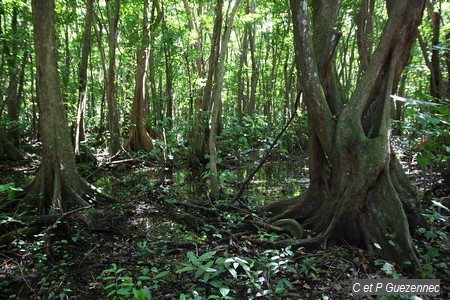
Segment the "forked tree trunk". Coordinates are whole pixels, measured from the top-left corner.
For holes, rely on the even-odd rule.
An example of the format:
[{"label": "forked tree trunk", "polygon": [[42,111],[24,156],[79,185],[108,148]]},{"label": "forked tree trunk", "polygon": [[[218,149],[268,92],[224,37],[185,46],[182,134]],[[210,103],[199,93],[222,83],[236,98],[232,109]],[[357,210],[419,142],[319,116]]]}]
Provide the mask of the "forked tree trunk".
[{"label": "forked tree trunk", "polygon": [[217,0],[215,8],[215,18],[212,37],[211,35],[211,45],[208,68],[207,78],[203,92],[201,103],[201,108],[196,113],[195,123],[193,130],[194,131],[193,148],[194,155],[191,160],[192,160],[193,164],[205,162],[205,155],[207,152],[207,138],[210,135],[208,126],[209,120],[209,113],[212,106],[211,100],[213,91],[214,77],[217,71],[217,67],[219,63],[220,45],[223,17],[222,10],[223,4],[223,0]]},{"label": "forked tree trunk", "polygon": [[[367,249],[400,263],[409,260],[415,269],[419,263],[411,238],[411,230],[424,223],[419,214],[421,207],[414,190],[408,181],[390,145],[390,126],[391,94],[395,89],[408,58],[410,49],[415,37],[415,31],[421,19],[425,1],[388,1],[388,13],[389,17],[378,45],[363,75],[357,83],[355,91],[348,100],[343,99],[338,90],[336,71],[333,63],[338,34],[334,29],[340,7],[341,1],[317,1],[313,3],[314,23],[314,33],[311,32],[307,1],[291,0],[297,68],[307,106],[310,126],[310,186],[302,197],[271,205],[267,209],[275,214],[277,218],[294,218],[302,222],[303,226],[312,230],[316,236],[300,241],[304,244],[317,245],[332,241],[345,240],[352,243],[365,245]],[[323,45],[319,48],[313,47],[313,43]]]},{"label": "forked tree trunk", "polygon": [[33,0],[32,5],[37,74],[38,78],[38,98],[42,147],[42,161],[36,178],[26,189],[24,198],[19,202],[20,210],[32,211],[41,214],[64,212],[76,207],[86,207],[98,202],[103,202],[109,199],[81,178],[76,169],[74,154],[64,108],[63,99],[60,88],[58,75],[54,24],[54,0]]},{"label": "forked tree trunk", "polygon": [[[219,200],[220,194],[220,187],[219,174],[217,168],[217,159],[216,138],[218,134],[221,110],[221,97],[223,82],[223,69],[228,47],[233,21],[237,10],[240,4],[241,0],[237,0],[231,10],[226,16],[225,28],[224,29],[223,34],[220,34],[220,47],[218,48],[218,64],[216,67],[214,77],[216,81],[213,90],[212,98],[213,100],[210,120],[211,124],[211,129],[209,135],[209,142],[208,142],[210,158],[210,184],[211,192],[210,197],[212,201]],[[222,1],[218,0],[216,8],[216,14],[222,9]]]},{"label": "forked tree trunk", "polygon": [[129,137],[124,146],[125,149],[129,151],[137,151],[141,150],[146,151],[151,151],[154,147],[153,142],[146,128],[145,123],[146,99],[146,77],[150,51],[150,33],[148,17],[149,9],[148,0],[144,0],[144,8],[142,40],[137,54],[137,65],[136,80],[133,103],[132,110],[132,126],[130,130]]}]

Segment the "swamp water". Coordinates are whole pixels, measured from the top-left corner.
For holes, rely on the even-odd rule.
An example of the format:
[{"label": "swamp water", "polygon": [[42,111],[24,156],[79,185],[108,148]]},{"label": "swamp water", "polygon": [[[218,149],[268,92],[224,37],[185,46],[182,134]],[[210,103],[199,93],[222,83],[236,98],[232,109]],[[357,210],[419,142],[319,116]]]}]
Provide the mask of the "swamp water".
[{"label": "swamp water", "polygon": [[[173,168],[133,166],[131,170],[114,170],[115,176],[103,176],[92,182],[100,189],[114,196],[120,196],[120,189],[126,193],[127,189],[137,190],[137,194],[143,196],[157,189],[167,191],[167,195],[170,201],[170,195],[177,195],[175,201],[180,201],[194,203],[202,202],[208,196],[208,174],[190,170]],[[306,190],[309,183],[308,170],[305,166],[304,160],[278,160],[271,162],[266,162],[262,168],[258,171],[247,186],[241,199],[251,206],[263,206],[272,202],[297,196]],[[257,166],[257,162],[226,169],[220,171],[223,190],[230,200],[239,190],[240,185]]]}]

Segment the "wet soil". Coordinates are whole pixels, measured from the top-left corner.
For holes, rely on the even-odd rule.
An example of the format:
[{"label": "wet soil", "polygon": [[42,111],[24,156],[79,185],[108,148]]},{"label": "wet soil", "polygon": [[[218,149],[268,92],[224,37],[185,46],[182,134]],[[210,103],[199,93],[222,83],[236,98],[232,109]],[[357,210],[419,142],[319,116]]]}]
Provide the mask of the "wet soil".
[{"label": "wet soil", "polygon": [[[325,249],[290,248],[283,242],[289,237],[271,232],[262,226],[254,225],[264,222],[253,209],[275,201],[298,195],[308,186],[306,157],[278,155],[270,160],[255,176],[244,192],[241,205],[225,210],[227,199],[212,206],[207,196],[208,179],[204,173],[188,169],[184,166],[164,167],[145,160],[131,160],[113,164],[104,162],[97,165],[79,165],[80,173],[89,181],[118,200],[117,204],[86,213],[76,213],[63,220],[62,224],[51,224],[42,228],[43,234],[28,238],[19,237],[13,245],[1,248],[0,287],[2,297],[14,299],[112,299],[114,295],[121,299],[138,299],[132,290],[144,291],[146,286],[153,299],[183,299],[181,295],[194,299],[197,292],[197,299],[226,299],[219,288],[197,273],[198,269],[181,271],[189,265],[189,252],[199,258],[203,254],[214,251],[212,267],[216,266],[219,258],[239,258],[248,263],[249,269],[245,270],[245,264],[238,266],[236,277],[225,269],[216,279],[231,289],[226,296],[230,299],[351,299],[351,280],[359,278],[413,278],[398,266],[368,253],[364,250],[346,244],[330,245]],[[429,239],[419,239],[416,243],[422,253],[429,249],[439,248],[440,254],[423,263],[433,265],[416,276],[440,278],[445,298],[449,291],[448,246],[442,243],[445,239],[437,237]],[[239,185],[256,166],[260,155],[254,153],[240,162],[234,158],[224,159],[221,166],[224,194],[232,198]],[[15,182],[18,187],[31,178],[37,167],[37,162],[30,161],[18,164],[1,162],[0,183]],[[436,219],[431,230],[436,234],[448,233],[446,222]],[[429,190],[433,184],[428,182],[420,187]]]}]

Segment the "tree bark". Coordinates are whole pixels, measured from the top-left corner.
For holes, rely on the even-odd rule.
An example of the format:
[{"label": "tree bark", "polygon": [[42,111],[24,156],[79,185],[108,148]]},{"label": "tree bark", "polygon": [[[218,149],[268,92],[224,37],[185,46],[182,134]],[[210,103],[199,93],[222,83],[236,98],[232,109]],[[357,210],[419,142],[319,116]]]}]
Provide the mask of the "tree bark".
[{"label": "tree bark", "polygon": [[[250,49],[251,67],[250,93],[249,101],[247,106],[246,113],[251,116],[253,116],[255,110],[256,102],[256,97],[257,85],[259,77],[259,66],[256,58],[255,51],[256,53],[255,44],[255,31],[254,26],[249,32],[249,45]],[[255,8],[255,1],[253,0],[252,9],[254,12]]]},{"label": "tree bark", "polygon": [[[217,160],[216,137],[218,133],[219,123],[219,116],[221,104],[221,97],[223,81],[223,69],[225,60],[233,22],[235,15],[241,1],[242,0],[237,0],[232,8],[231,12],[227,15],[223,35],[219,31],[220,41],[220,47],[217,48],[218,65],[216,66],[215,75],[216,80],[213,92],[213,105],[210,118],[211,126],[209,137],[210,170],[210,183],[211,191],[210,198],[213,202],[220,198],[220,185],[219,176],[217,168]],[[223,2],[222,0],[218,0],[216,8],[216,13],[221,13]]]},{"label": "tree bark", "polygon": [[146,128],[145,122],[146,100],[146,77],[148,65],[150,49],[150,32],[148,16],[149,10],[148,0],[144,0],[144,14],[142,24],[142,38],[137,55],[137,61],[136,82],[132,110],[132,126],[129,134],[129,138],[123,147],[129,151],[137,151],[141,150],[146,151],[151,151],[154,147],[153,142]]},{"label": "tree bark", "polygon": [[19,210],[42,214],[62,213],[76,207],[86,207],[98,202],[106,203],[110,198],[102,194],[95,188],[82,179],[76,170],[75,159],[69,129],[67,123],[57,67],[57,61],[54,22],[54,9],[55,5],[53,0],[32,0],[32,16],[34,31],[34,41],[38,82],[38,101],[41,131],[42,151],[42,158],[40,167],[35,180],[26,188],[24,197],[19,203]]},{"label": "tree bark", "polygon": [[198,111],[197,122],[194,131],[194,143],[193,148],[195,161],[202,163],[205,162],[205,158],[207,142],[207,136],[209,136],[209,127],[208,129],[209,114],[212,104],[211,99],[212,97],[214,78],[219,61],[220,45],[223,17],[222,10],[223,0],[218,0],[215,9],[215,19],[211,41],[211,47],[209,59],[207,79],[203,92],[201,104],[201,110]]},{"label": "tree bark", "polygon": [[79,93],[78,97],[77,116],[75,128],[74,149],[75,155],[80,155],[80,142],[85,141],[85,136],[84,119],[86,103],[87,91],[87,78],[88,60],[91,47],[91,29],[93,21],[93,0],[87,0],[86,17],[85,26],[85,30],[83,38],[81,60],[78,72],[78,93]]},{"label": "tree bark", "polygon": [[[19,67],[18,63],[19,53],[18,19],[18,9],[17,5],[14,5],[11,21],[11,37],[12,35],[11,47],[8,46],[7,41],[3,41],[3,53],[6,58],[9,76],[9,85],[7,91],[6,103],[7,103],[8,120],[12,122],[7,131],[7,138],[16,148],[20,148],[20,144],[19,115],[19,95],[18,91],[20,78],[23,73],[23,67],[24,63]],[[26,63],[26,53],[24,53],[24,58]]]},{"label": "tree bark", "polygon": [[[200,27],[198,24],[195,12],[191,8],[186,0],[183,0],[183,2],[189,24],[189,30],[192,36],[196,37],[192,44],[193,49],[195,52],[196,56],[194,64],[197,71],[197,76],[192,76],[196,81],[192,83],[194,87],[191,91],[193,92],[192,98],[194,103],[192,108],[193,112],[192,117],[192,125],[191,142],[193,150],[190,160],[193,165],[197,164],[204,161],[204,156],[206,152],[206,137],[205,139],[206,129],[204,124],[207,120],[205,114],[206,113],[203,109],[204,105],[205,94],[208,89],[201,87],[197,81],[202,79],[205,77],[205,71],[204,62],[202,56],[202,32]],[[214,58],[211,51],[210,59]],[[202,7],[200,6],[199,10],[201,11]]]},{"label": "tree bark", "polygon": [[109,137],[109,151],[110,156],[114,156],[123,149],[120,140],[119,113],[117,106],[115,82],[115,67],[116,56],[117,32],[117,28],[119,19],[120,5],[120,0],[115,0],[115,4],[113,6],[113,11],[111,11],[111,3],[107,0],[106,5],[108,14],[109,26],[109,62],[107,80],[107,88],[106,92],[108,111],[108,127],[110,136]]},{"label": "tree bark", "polygon": [[[247,56],[248,56],[249,33],[251,29],[251,25],[248,21],[244,27],[244,31],[242,36],[241,51],[239,61],[239,65],[237,73],[237,83],[238,87],[237,92],[237,105],[236,109],[238,118],[240,123],[242,121],[243,111],[243,107],[244,103],[247,103],[246,99],[249,93],[245,94],[245,79],[244,68],[247,68],[248,64]],[[250,5],[249,0],[246,1],[245,11],[246,15],[250,15]]]},{"label": "tree bark", "polygon": [[171,129],[173,125],[173,67],[172,46],[174,41],[173,37],[173,33],[169,31],[166,21],[165,13],[165,9],[163,3],[161,3],[162,11],[162,29],[164,37],[164,55],[165,63],[166,83],[165,87],[166,109],[166,115],[168,128]]},{"label": "tree bark", "polygon": [[430,71],[430,95],[436,98],[441,98],[445,93],[443,86],[443,78],[440,65],[440,51],[438,48],[440,41],[441,11],[435,9],[435,1],[428,0],[426,3],[428,14],[431,21],[433,35],[432,36],[431,54]]},{"label": "tree bark", "polygon": [[102,26],[101,22],[96,23],[94,27],[99,50],[101,59],[101,64],[104,77],[103,87],[100,105],[100,119],[99,123],[97,136],[97,140],[103,140],[102,136],[105,130],[106,130],[106,126],[104,125],[105,121],[105,112],[106,92],[108,88],[108,80],[107,76],[108,72],[106,64],[106,54],[105,50],[103,46],[102,37],[101,39]]},{"label": "tree bark", "polygon": [[[317,234],[312,239],[301,240],[302,244],[317,245],[332,241],[345,240],[352,243],[365,245],[368,249],[401,264],[409,260],[416,269],[419,263],[411,238],[411,231],[419,225],[426,225],[420,216],[421,206],[390,145],[390,137],[391,95],[395,90],[402,71],[408,59],[410,50],[423,13],[424,1],[405,2],[396,0],[389,7],[388,13],[389,17],[377,47],[347,104],[343,105],[338,96],[333,92],[338,85],[333,69],[334,50],[337,36],[334,27],[340,5],[339,1],[315,1],[313,7],[315,31],[311,31],[307,1],[291,0],[294,29],[295,55],[298,75],[301,80],[310,123],[310,186],[302,197],[271,205],[266,208],[276,214],[276,218],[294,218]],[[312,46],[323,40],[320,49]]]}]

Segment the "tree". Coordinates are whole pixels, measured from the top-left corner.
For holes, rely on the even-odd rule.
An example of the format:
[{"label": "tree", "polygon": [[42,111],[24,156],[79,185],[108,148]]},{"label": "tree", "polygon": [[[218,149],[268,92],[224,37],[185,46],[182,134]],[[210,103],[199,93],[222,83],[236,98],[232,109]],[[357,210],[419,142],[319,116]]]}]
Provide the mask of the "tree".
[{"label": "tree", "polygon": [[[447,66],[447,72],[449,64],[448,59],[449,55],[449,51],[444,48],[441,39],[440,41],[441,33],[441,28],[445,21],[444,20],[442,12],[442,3],[434,0],[426,0],[426,8],[428,15],[430,28],[424,27],[427,30],[431,30],[431,47],[425,42],[419,30],[417,33],[425,64],[429,70],[430,74],[430,96],[437,98],[441,98],[450,95],[448,92],[450,88],[445,83],[441,65],[441,56],[444,56]],[[429,48],[431,51],[431,56],[429,53]],[[444,51],[444,55],[440,54]],[[444,29],[448,26],[443,26]],[[450,76],[446,79],[449,80]]]},{"label": "tree", "polygon": [[78,84],[78,94],[79,92],[78,101],[77,116],[75,128],[74,149],[76,155],[80,155],[80,142],[85,140],[85,132],[84,119],[86,102],[87,92],[87,79],[88,59],[90,51],[91,45],[91,29],[93,21],[94,10],[93,9],[93,0],[87,0],[86,19],[85,26],[85,30],[83,38],[81,60],[78,72],[79,83]]},{"label": "tree", "polygon": [[146,94],[146,77],[150,51],[150,33],[148,16],[149,10],[148,0],[145,0],[144,3],[142,27],[143,31],[142,34],[142,38],[137,55],[137,67],[135,88],[132,109],[132,126],[129,134],[129,138],[125,144],[124,149],[131,151],[137,151],[142,150],[147,151],[151,151],[154,147],[152,140],[146,129],[145,122]]},{"label": "tree", "polygon": [[116,74],[115,70],[116,58],[116,49],[118,30],[117,31],[118,25],[120,9],[120,0],[115,0],[112,9],[110,1],[106,1],[106,5],[109,24],[109,34],[108,38],[109,44],[109,63],[106,84],[106,92],[108,111],[108,127],[110,136],[109,139],[109,153],[112,157],[122,150],[122,146],[120,142],[119,112],[117,108],[116,97],[115,80]]},{"label": "tree", "polygon": [[42,151],[41,165],[34,181],[26,188],[24,197],[20,203],[21,210],[32,210],[37,209],[38,214],[61,213],[77,207],[87,207],[96,202],[105,203],[112,199],[102,194],[95,188],[82,179],[76,169],[75,158],[65,112],[57,67],[57,61],[54,22],[54,0],[32,0],[32,16],[34,32],[34,43],[35,49],[38,86],[38,101],[41,131]]},{"label": "tree", "polygon": [[297,70],[307,107],[310,129],[309,140],[309,166],[310,186],[303,196],[271,205],[267,209],[273,212],[277,218],[294,218],[302,222],[303,226],[314,231],[317,235],[300,243],[314,245],[323,244],[330,240],[345,240],[349,242],[363,244],[370,250],[400,263],[409,260],[414,268],[419,264],[411,237],[411,230],[424,222],[419,213],[421,206],[390,144],[391,94],[395,92],[402,71],[407,62],[417,27],[421,21],[425,1],[386,1],[388,19],[373,54],[367,57],[367,66],[358,80],[354,91],[348,99],[341,91],[334,62],[340,34],[335,27],[342,1],[319,0],[313,2],[311,7],[306,0],[290,0],[294,30],[295,57]]},{"label": "tree", "polygon": [[[18,13],[18,6],[14,4],[12,13],[11,24],[11,45],[8,44],[8,39],[3,39],[2,44],[1,71],[3,74],[3,65],[5,61],[8,68],[9,85],[5,92],[7,98],[1,100],[0,109],[0,159],[20,160],[24,158],[24,153],[20,148],[20,144],[21,138],[18,124],[19,120],[19,111],[21,95],[23,90],[24,71],[28,58],[27,49],[24,50],[22,61],[19,67],[18,62],[19,56],[19,41],[20,39],[18,30],[19,26]],[[5,129],[2,123],[2,118],[5,106],[7,109],[7,119],[11,124]],[[4,35],[1,18],[5,14],[2,6],[0,9],[0,35]]]},{"label": "tree", "polygon": [[[220,108],[222,104],[221,101],[221,97],[223,82],[224,63],[226,55],[234,17],[240,4],[241,0],[237,0],[229,13],[226,16],[225,27],[222,35],[222,25],[221,24],[216,28],[218,36],[215,47],[216,54],[213,54],[217,61],[217,65],[210,69],[215,81],[212,92],[212,99],[213,99],[210,123],[209,141],[208,141],[210,160],[210,173],[211,199],[214,201],[219,199],[220,193],[220,187],[219,176],[217,168],[217,160],[216,137],[218,134]],[[223,16],[221,12],[223,4],[223,0],[217,0],[216,9],[217,18],[221,20]],[[229,11],[230,7],[226,10]]]}]

